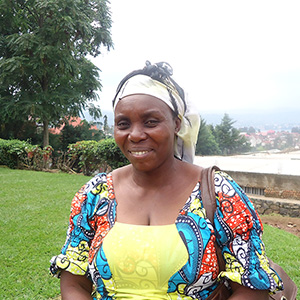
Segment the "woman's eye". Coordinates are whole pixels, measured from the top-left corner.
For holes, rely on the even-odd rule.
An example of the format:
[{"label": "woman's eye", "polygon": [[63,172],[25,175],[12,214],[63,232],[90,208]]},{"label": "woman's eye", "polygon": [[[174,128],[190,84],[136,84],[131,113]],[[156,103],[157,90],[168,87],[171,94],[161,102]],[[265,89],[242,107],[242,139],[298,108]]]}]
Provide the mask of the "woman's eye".
[{"label": "woman's eye", "polygon": [[146,126],[150,127],[154,127],[160,122],[158,120],[147,120],[145,123]]},{"label": "woman's eye", "polygon": [[121,130],[123,129],[127,129],[130,125],[129,122],[125,121],[121,121],[117,123],[117,128]]}]

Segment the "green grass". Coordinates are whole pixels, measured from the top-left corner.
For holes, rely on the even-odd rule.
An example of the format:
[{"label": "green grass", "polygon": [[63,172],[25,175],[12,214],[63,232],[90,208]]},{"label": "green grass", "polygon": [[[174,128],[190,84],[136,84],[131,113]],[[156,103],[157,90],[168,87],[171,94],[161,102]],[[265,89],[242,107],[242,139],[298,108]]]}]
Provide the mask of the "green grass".
[{"label": "green grass", "polygon": [[48,271],[49,261],[53,255],[58,254],[64,242],[67,228],[71,201],[76,191],[87,181],[88,177],[61,173],[55,174],[40,172],[15,170],[0,167],[0,209],[1,213],[0,224],[0,263],[1,267],[0,276],[0,299],[28,299],[33,300],[53,298],[59,294],[59,280],[50,276]]},{"label": "green grass", "polygon": [[300,297],[300,238],[292,234],[282,230],[272,227],[268,225],[264,225],[264,229],[263,240],[265,244],[266,250],[268,257],[281,266],[286,272],[289,276],[296,284],[298,288],[298,297]]},{"label": "green grass", "polygon": [[[88,181],[89,177],[60,173],[56,174],[40,172],[16,170],[0,167],[0,210],[1,214],[0,223],[0,299],[9,300],[13,299],[46,300],[55,298],[59,293],[59,280],[50,276],[48,271],[50,258],[59,253],[65,238],[71,201],[75,193],[82,185]],[[281,230],[265,225],[265,233],[263,238],[269,257],[282,266],[300,288],[300,239]]]}]

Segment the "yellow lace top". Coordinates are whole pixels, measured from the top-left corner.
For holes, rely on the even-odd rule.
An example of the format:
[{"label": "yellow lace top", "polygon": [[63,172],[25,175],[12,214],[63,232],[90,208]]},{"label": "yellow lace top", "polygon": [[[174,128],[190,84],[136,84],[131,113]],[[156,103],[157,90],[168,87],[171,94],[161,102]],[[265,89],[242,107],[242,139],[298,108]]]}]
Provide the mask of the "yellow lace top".
[{"label": "yellow lace top", "polygon": [[188,257],[188,252],[179,234],[175,224],[159,226],[150,226],[134,225],[116,222],[115,226],[111,230],[108,234],[103,243],[103,249],[112,273],[113,277],[110,281],[105,283],[110,295],[114,295],[114,299],[170,299],[167,295],[169,278],[187,263]]}]

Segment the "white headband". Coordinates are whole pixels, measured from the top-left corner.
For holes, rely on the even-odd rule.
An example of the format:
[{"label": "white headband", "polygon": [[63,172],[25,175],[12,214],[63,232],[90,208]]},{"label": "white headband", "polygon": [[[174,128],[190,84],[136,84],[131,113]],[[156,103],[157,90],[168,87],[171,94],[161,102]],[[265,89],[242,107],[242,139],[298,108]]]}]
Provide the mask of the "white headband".
[{"label": "white headband", "polygon": [[172,94],[174,100],[175,100],[178,111],[178,116],[181,120],[181,126],[180,130],[177,134],[174,152],[175,156],[184,161],[192,163],[194,158],[196,145],[200,123],[200,119],[199,114],[185,98],[185,104],[175,88],[171,83],[166,85],[146,75],[139,74],[130,78],[125,82],[115,98],[114,109],[119,101],[126,96],[137,94],[145,94],[153,96],[163,101],[175,112],[174,106],[171,100],[170,93]]}]

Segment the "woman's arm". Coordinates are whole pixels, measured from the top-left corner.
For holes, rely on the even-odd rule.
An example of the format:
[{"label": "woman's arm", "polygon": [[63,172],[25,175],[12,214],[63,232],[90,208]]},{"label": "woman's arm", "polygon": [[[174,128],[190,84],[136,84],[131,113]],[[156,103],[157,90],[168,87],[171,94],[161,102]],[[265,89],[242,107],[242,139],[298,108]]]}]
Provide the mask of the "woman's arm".
[{"label": "woman's arm", "polygon": [[230,284],[232,288],[233,292],[232,296],[228,299],[233,300],[267,300],[269,299],[268,292],[267,290],[253,290],[237,283],[231,282]]},{"label": "woman's arm", "polygon": [[75,275],[67,271],[63,270],[61,274],[60,284],[62,300],[92,300],[91,291],[92,293],[92,283],[89,279],[84,276],[80,275]]},{"label": "woman's arm", "polygon": [[[215,173],[215,187],[217,207],[217,211],[214,220],[215,229],[218,234],[217,236],[218,242],[221,247],[226,266],[225,271],[220,277],[224,277],[241,285],[233,286],[234,295],[231,299],[268,299],[268,291],[278,291],[283,289],[283,284],[276,272],[271,268],[267,266],[268,259],[266,255],[265,248],[262,240],[263,226],[252,202],[244,192],[230,176],[220,170]],[[244,281],[246,288],[240,287]]]}]

